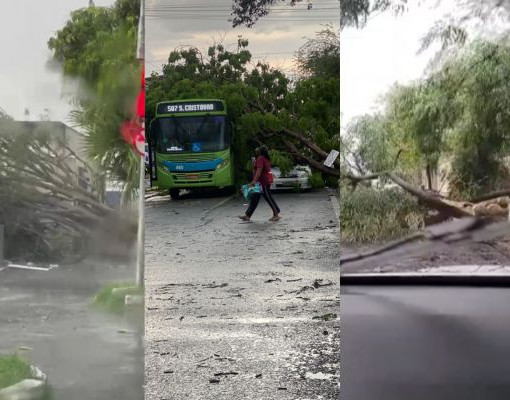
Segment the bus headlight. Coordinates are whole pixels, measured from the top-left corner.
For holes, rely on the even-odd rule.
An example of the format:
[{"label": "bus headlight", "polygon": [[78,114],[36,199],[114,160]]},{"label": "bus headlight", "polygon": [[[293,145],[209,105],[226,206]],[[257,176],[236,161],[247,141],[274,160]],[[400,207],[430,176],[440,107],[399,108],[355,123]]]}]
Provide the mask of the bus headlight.
[{"label": "bus headlight", "polygon": [[221,163],[216,166],[216,170],[219,170],[227,166],[229,162],[229,159],[226,159],[221,162]]}]

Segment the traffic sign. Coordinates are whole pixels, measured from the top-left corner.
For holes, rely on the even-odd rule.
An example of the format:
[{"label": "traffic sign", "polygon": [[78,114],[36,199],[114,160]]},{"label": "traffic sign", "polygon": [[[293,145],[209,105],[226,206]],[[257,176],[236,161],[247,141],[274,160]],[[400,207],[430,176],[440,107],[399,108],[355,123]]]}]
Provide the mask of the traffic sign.
[{"label": "traffic sign", "polygon": [[333,165],[336,159],[339,155],[339,152],[336,150],[331,150],[327,158],[324,162],[324,165],[331,168]]}]

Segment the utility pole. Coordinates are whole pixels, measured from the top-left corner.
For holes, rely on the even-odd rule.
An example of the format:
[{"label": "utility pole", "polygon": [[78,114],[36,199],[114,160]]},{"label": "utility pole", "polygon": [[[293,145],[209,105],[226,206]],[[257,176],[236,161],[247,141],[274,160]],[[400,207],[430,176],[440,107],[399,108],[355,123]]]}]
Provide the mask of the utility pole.
[{"label": "utility pole", "polygon": [[[145,155],[140,156],[140,171],[138,217],[137,251],[137,286],[144,287],[144,237],[145,239],[144,230],[145,227],[144,222],[144,208],[145,186],[145,172],[144,168],[145,160]],[[143,68],[144,62],[144,52],[145,48],[144,43],[145,35],[144,16],[145,18],[144,9],[145,0],[141,0],[140,5],[140,12],[138,29],[137,50],[137,57]],[[141,122],[143,128],[145,128],[145,122],[143,118]]]}]

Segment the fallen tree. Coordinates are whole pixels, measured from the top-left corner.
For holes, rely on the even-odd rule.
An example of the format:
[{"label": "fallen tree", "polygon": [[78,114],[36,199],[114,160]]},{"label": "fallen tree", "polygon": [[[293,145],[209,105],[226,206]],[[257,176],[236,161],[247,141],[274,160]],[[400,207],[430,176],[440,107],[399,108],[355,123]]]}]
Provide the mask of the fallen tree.
[{"label": "fallen tree", "polygon": [[[35,132],[19,122],[2,121],[0,126],[0,224],[5,225],[6,251],[5,256],[10,259],[39,260],[52,260],[60,262],[76,261],[90,253],[91,240],[106,228],[105,221],[111,226],[118,226],[121,231],[132,225],[131,218],[120,218],[115,210],[107,206],[104,201],[104,176],[97,174],[90,165],[50,131]],[[120,235],[111,234],[112,243]],[[84,173],[80,174],[77,164]],[[87,176],[92,180],[87,182]]]},{"label": "fallen tree", "polygon": [[295,163],[306,163],[324,180],[336,184],[340,175],[340,162],[336,159],[332,168],[326,167],[323,163],[332,149],[339,149],[340,120],[338,111],[340,107],[339,84],[339,37],[331,27],[317,33],[315,39],[309,39],[298,52],[297,63],[300,76],[292,81],[283,71],[264,63],[258,63],[254,66],[250,65],[252,56],[248,49],[248,41],[240,38],[236,50],[231,51],[222,44],[214,44],[204,53],[192,46],[181,47],[171,52],[161,74],[153,74],[147,81],[147,126],[152,120],[157,102],[163,101],[196,98],[218,98],[226,101],[230,120],[234,123],[235,132],[233,144],[236,176],[238,183],[245,182],[251,169],[246,167],[256,145],[264,144],[280,154],[281,165],[275,162],[275,167]]},{"label": "fallen tree", "polygon": [[438,213],[427,220],[431,223],[438,223],[451,218],[460,218],[472,216],[493,217],[508,217],[510,206],[510,189],[494,192],[469,201],[454,201],[416,187],[410,184],[393,172],[384,172],[371,174],[364,176],[358,176],[350,174],[345,174],[340,177],[352,182],[354,187],[360,182],[373,180],[386,177],[396,184],[408,193],[416,198],[418,203],[433,211]]}]

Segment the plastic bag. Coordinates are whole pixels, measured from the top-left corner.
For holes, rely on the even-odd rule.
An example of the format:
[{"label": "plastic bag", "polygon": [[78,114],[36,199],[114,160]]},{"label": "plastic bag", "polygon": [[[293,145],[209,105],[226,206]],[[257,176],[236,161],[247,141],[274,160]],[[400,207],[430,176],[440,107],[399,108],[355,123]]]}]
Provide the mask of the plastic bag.
[{"label": "plastic bag", "polygon": [[241,191],[243,195],[246,200],[249,200],[251,194],[254,193],[261,193],[262,190],[260,185],[258,182],[252,187],[251,187],[247,184],[242,186],[241,189]]}]

